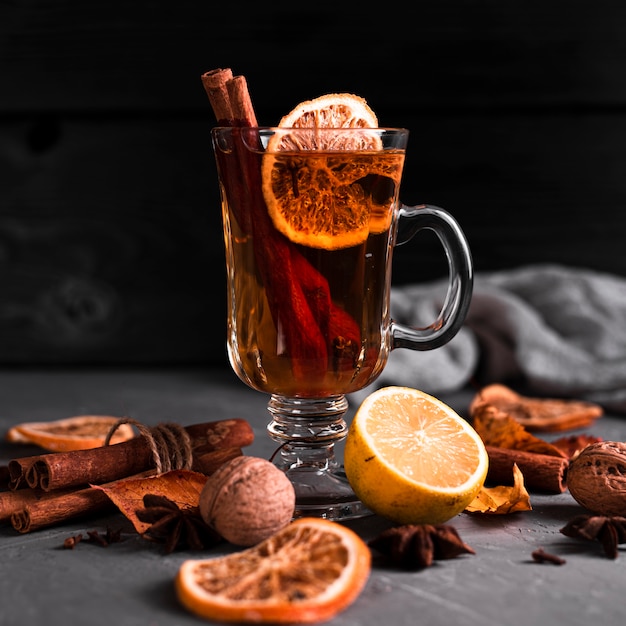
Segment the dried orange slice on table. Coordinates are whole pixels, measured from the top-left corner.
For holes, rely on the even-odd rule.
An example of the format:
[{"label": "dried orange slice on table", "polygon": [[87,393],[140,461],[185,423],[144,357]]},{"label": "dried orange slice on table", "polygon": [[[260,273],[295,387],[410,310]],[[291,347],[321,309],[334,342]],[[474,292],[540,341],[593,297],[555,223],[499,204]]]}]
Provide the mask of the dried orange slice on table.
[{"label": "dried orange slice on table", "polygon": [[189,560],[182,564],[175,581],[177,594],[183,605],[195,614],[208,619],[228,622],[313,623],[328,620],[346,608],[358,597],[368,578],[371,565],[370,551],[364,541],[350,529],[335,522],[317,518],[299,518],[266,540],[249,549],[213,559]]},{"label": "dried orange slice on table", "polygon": [[[103,445],[111,428],[121,419],[113,416],[89,415],[82,415],[46,422],[25,422],[11,427],[6,435],[6,440],[13,443],[26,443],[33,444],[54,452],[96,448]],[[118,443],[132,438],[134,434],[132,427],[128,424],[121,424],[115,431],[110,439],[111,444]]]},{"label": "dried orange slice on table", "polygon": [[[282,119],[278,125],[286,131],[274,134],[269,140],[262,164],[262,181],[264,198],[275,228],[293,242],[311,247],[332,250],[358,245],[366,240],[369,232],[383,232],[389,225],[389,211],[384,211],[385,219],[372,221],[372,199],[364,198],[362,187],[359,182],[369,176],[384,176],[399,184],[403,160],[402,153],[391,159],[372,156],[381,150],[382,142],[377,131],[378,123],[377,117],[362,97],[344,93],[327,95],[301,103]],[[333,133],[333,129],[355,129],[354,133],[345,130]],[[320,132],[311,134],[311,127]],[[318,154],[307,154],[311,150]]]},{"label": "dried orange slice on table", "polygon": [[385,387],[370,394],[359,407],[351,424],[344,449],[344,468],[349,481],[356,494],[372,511],[399,523],[410,524],[436,524],[445,522],[464,510],[479,492],[486,478],[488,467],[488,455],[482,439],[470,424],[442,401],[421,391],[406,387]]}]

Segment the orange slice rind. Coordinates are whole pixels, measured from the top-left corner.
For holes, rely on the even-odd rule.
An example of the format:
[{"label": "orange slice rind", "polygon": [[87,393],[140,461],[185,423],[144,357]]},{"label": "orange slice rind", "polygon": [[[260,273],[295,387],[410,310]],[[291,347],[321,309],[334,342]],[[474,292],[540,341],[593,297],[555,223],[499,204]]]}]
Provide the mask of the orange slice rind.
[{"label": "orange slice rind", "polygon": [[[103,445],[110,430],[121,419],[113,416],[91,415],[82,415],[46,422],[24,422],[11,427],[6,434],[6,441],[13,443],[33,444],[50,451],[68,451],[95,448]],[[113,434],[110,441],[111,444],[118,443],[132,438],[134,434],[132,427],[125,423],[120,425]]]},{"label": "orange slice rind", "polygon": [[363,540],[350,529],[337,523],[319,518],[300,518],[252,548],[211,559],[185,561],[180,568],[175,581],[177,595],[182,604],[193,613],[203,618],[220,622],[257,623],[314,623],[328,620],[347,608],[360,594],[368,578],[371,566],[371,555],[368,547]]}]

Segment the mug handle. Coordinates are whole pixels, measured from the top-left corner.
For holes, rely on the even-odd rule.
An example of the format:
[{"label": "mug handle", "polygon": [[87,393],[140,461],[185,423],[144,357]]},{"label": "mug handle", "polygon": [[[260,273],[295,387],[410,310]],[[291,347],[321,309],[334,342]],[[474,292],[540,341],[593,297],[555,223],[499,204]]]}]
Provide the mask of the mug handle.
[{"label": "mug handle", "polygon": [[426,327],[418,328],[399,323],[392,319],[390,325],[391,349],[402,348],[423,351],[435,349],[449,342],[459,331],[466,317],[471,301],[473,290],[473,263],[468,243],[464,234],[456,220],[444,209],[432,205],[424,204],[413,206],[401,205],[398,214],[398,226],[394,247],[406,243],[420,230],[429,229],[435,232],[442,244],[447,256],[449,271],[449,282],[445,301],[437,319]]}]

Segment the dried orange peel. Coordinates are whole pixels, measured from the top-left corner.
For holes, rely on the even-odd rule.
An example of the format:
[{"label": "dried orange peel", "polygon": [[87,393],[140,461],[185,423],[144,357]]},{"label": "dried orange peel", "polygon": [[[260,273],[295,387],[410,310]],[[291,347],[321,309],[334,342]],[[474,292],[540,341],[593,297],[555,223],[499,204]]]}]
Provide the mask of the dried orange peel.
[{"label": "dried orange peel", "polygon": [[[96,448],[103,445],[110,430],[120,419],[120,417],[96,415],[82,415],[46,422],[26,422],[18,424],[10,428],[6,435],[6,441],[13,443],[25,443],[37,445],[47,450],[57,452]],[[118,443],[132,438],[134,434],[132,427],[125,423],[119,425],[113,434],[110,441],[111,444]]]},{"label": "dried orange peel", "polygon": [[508,414],[529,431],[546,432],[554,432],[589,427],[599,418],[603,415],[603,409],[600,405],[590,402],[569,398],[550,398],[525,396],[502,384],[491,384],[482,388],[471,401],[470,408],[470,415],[474,415],[486,405],[491,405],[503,412]]},{"label": "dried orange peel", "polygon": [[359,595],[368,579],[371,567],[371,553],[366,543],[352,530],[335,522],[318,518],[300,518],[256,546],[218,558],[185,561],[180,568],[175,581],[178,598],[187,609],[200,617],[221,622],[256,623],[314,623],[328,620],[347,608]]}]

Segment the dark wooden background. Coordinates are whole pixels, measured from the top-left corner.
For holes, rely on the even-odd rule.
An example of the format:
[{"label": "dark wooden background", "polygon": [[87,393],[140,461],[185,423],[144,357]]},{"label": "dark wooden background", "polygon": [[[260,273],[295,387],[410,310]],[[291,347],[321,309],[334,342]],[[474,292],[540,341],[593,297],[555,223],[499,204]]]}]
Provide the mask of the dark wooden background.
[{"label": "dark wooden background", "polygon": [[[402,195],[406,203],[428,202],[444,206],[458,218],[470,241],[477,271],[505,269],[531,263],[554,262],[626,275],[626,215],[626,4],[621,0],[452,0],[379,3],[378,8],[360,3],[240,2],[73,0],[0,0],[0,364],[225,363],[223,249],[216,179],[209,138],[213,117],[199,78],[203,71],[224,66],[247,76],[260,123],[273,125],[299,101],[334,91],[349,91],[367,98],[384,126],[408,126],[411,137]],[[438,277],[444,268],[437,244],[424,234],[414,247],[399,249],[393,276],[398,284]]]}]

